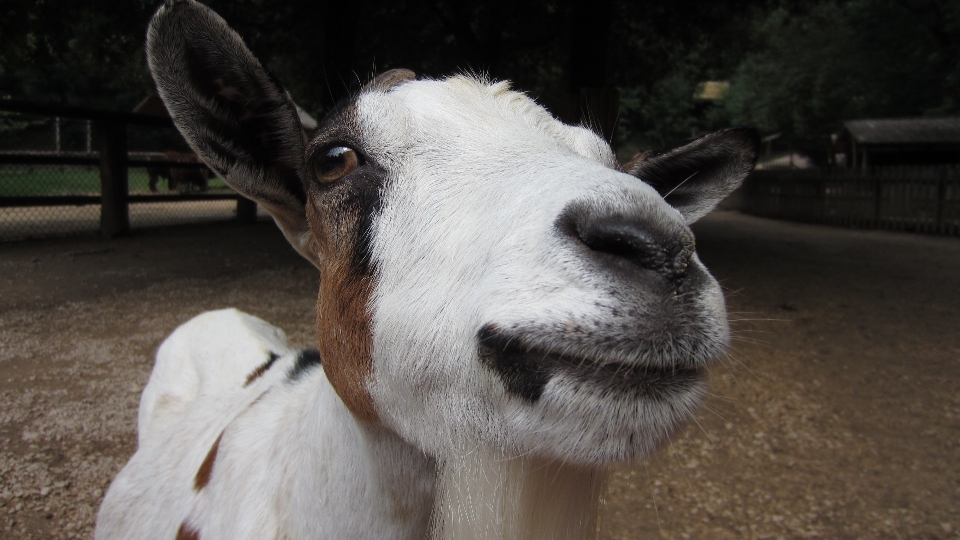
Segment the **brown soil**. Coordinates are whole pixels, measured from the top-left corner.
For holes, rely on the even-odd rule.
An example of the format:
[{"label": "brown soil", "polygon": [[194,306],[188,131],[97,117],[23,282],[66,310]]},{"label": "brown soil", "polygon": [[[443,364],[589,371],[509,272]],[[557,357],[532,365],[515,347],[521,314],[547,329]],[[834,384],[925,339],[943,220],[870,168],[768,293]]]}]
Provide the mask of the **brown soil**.
[{"label": "brown soil", "polygon": [[[960,240],[788,224],[718,211],[696,226],[700,256],[725,286],[736,335],[731,357],[715,369],[711,400],[690,428],[644,465],[618,472],[611,482],[602,515],[602,538],[960,538]],[[0,244],[0,539],[89,537],[103,491],[135,448],[136,407],[158,343],[180,323],[204,310],[235,306],[284,328],[294,344],[309,345],[313,340],[313,309],[318,277],[269,224],[175,228],[140,233],[120,240],[76,239]]]}]

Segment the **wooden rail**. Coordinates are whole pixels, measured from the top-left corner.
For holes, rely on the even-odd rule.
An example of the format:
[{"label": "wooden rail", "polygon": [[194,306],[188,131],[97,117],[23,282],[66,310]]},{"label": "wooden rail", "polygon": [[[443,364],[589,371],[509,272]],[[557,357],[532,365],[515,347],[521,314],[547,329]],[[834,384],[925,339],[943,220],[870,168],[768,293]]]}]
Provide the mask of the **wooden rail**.
[{"label": "wooden rail", "polygon": [[223,194],[129,195],[128,168],[133,167],[191,168],[206,167],[201,163],[186,163],[168,160],[130,159],[127,148],[127,125],[140,125],[168,128],[173,127],[172,121],[168,118],[117,111],[107,111],[62,105],[45,105],[16,101],[0,101],[0,111],[12,112],[26,115],[86,119],[95,123],[97,155],[59,154],[31,152],[0,153],[0,165],[71,165],[98,166],[100,170],[101,195],[0,197],[0,207],[53,206],[71,206],[101,204],[100,229],[102,235],[111,238],[124,234],[129,230],[129,203],[141,203],[236,199],[238,220],[248,222],[256,219],[256,204],[238,194]]},{"label": "wooden rail", "polygon": [[120,111],[108,111],[67,105],[47,104],[41,104],[11,100],[0,100],[0,111],[12,112],[26,115],[52,117],[83,119],[99,122],[110,122],[131,125],[143,125],[161,127],[173,127],[172,119],[165,117]]},{"label": "wooden rail", "polygon": [[[55,196],[10,196],[6,197],[0,196],[0,208],[19,207],[52,206],[84,206],[101,204],[103,198],[98,195],[57,195]],[[185,202],[198,201],[237,200],[242,197],[235,193],[204,193],[196,194],[186,193],[188,194],[165,195],[141,194],[127,196],[127,203]]]},{"label": "wooden rail", "polygon": [[[27,165],[67,165],[98,166],[100,162],[99,154],[85,155],[79,155],[44,153],[6,153],[0,152],[0,165],[22,164]],[[206,168],[205,164],[199,162],[195,163],[161,159],[134,159],[126,158],[127,167]]]}]

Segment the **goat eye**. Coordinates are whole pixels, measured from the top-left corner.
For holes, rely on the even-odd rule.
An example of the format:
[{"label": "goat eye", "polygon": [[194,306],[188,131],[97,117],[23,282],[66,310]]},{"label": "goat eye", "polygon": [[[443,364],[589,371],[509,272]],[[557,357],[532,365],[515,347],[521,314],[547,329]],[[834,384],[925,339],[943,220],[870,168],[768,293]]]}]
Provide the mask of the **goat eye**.
[{"label": "goat eye", "polygon": [[347,175],[358,167],[361,163],[361,157],[356,151],[348,147],[343,146],[339,146],[330,149],[321,157],[314,162],[314,172],[318,181],[322,183],[328,183],[336,181]]}]

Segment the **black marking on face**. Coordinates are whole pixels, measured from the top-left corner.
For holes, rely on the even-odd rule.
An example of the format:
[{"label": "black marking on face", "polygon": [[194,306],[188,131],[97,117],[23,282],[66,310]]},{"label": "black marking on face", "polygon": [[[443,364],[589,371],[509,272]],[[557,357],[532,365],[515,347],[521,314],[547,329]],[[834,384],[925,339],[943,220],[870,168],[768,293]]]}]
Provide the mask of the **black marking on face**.
[{"label": "black marking on face", "polygon": [[381,190],[383,183],[383,175],[375,171],[362,171],[360,177],[354,180],[355,185],[351,192],[349,197],[344,200],[343,204],[355,210],[357,214],[354,247],[351,264],[359,274],[368,275],[372,273],[371,263],[372,259],[372,229],[374,217],[380,213],[382,206]]},{"label": "black marking on face", "polygon": [[[382,193],[387,174],[363,150],[362,134],[357,120],[356,98],[340,102],[324,119],[307,151],[307,175],[312,202],[316,210],[316,215],[327,221],[336,216],[345,218],[339,223],[331,223],[327,233],[341,236],[333,241],[340,249],[349,246],[351,267],[357,276],[372,275],[371,232],[374,220],[382,208]],[[338,146],[350,147],[362,157],[362,164],[339,180],[328,183],[322,183],[311,177],[312,162],[324,156],[329,149]],[[353,223],[347,222],[351,218],[355,219]]]},{"label": "black marking on face", "polygon": [[478,333],[480,359],[483,364],[494,371],[501,379],[508,393],[512,394],[531,402],[536,402],[541,396],[552,375],[544,366],[538,363],[525,361],[524,357],[528,352],[516,347],[508,336],[500,332],[496,326],[486,324]]},{"label": "black marking on face", "polygon": [[663,366],[655,366],[639,363],[606,362],[591,358],[527,346],[520,337],[500,330],[496,325],[487,324],[478,333],[480,362],[498,374],[508,393],[535,403],[542,395],[548,383],[557,377],[577,385],[585,385],[599,390],[605,395],[627,396],[631,399],[669,400],[690,391],[703,380],[705,373],[700,367],[679,362]]},{"label": "black marking on face", "polygon": [[271,351],[267,360],[248,375],[243,386],[246,387],[264,374],[280,357],[278,354]]},{"label": "black marking on face", "polygon": [[322,365],[322,360],[319,351],[315,349],[306,349],[299,352],[293,366],[288,374],[288,378],[292,381],[297,381],[309,371]]}]

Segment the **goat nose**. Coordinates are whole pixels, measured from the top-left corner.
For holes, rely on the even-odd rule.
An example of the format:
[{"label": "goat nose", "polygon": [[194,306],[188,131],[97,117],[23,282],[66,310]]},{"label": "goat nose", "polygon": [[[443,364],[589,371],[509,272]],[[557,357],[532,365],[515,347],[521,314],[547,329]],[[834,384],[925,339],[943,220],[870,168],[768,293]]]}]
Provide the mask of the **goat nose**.
[{"label": "goat nose", "polygon": [[686,227],[672,223],[654,223],[637,216],[581,214],[572,225],[575,237],[594,252],[607,256],[602,258],[614,264],[621,265],[625,262],[641,268],[655,271],[665,278],[675,283],[684,279],[687,274],[687,269],[695,248],[693,235]]}]

